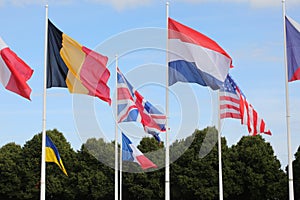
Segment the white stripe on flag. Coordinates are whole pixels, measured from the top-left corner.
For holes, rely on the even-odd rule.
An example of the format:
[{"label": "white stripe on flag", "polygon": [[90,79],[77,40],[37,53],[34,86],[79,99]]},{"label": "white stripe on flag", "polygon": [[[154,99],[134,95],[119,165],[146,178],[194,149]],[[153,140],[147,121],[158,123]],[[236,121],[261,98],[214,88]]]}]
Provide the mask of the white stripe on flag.
[{"label": "white stripe on flag", "polygon": [[170,51],[169,56],[169,62],[180,60],[184,60],[188,62],[195,62],[196,66],[203,72],[207,73],[211,75],[222,82],[225,80],[228,72],[228,70],[231,64],[231,60],[227,57],[220,53],[194,44],[183,42],[178,39],[169,39],[169,47]]}]

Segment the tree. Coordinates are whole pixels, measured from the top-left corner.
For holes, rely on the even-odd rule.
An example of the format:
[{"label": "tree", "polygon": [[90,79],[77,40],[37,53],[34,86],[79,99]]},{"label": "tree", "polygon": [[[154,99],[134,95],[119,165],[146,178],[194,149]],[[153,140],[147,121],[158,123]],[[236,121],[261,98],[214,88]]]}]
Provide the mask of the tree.
[{"label": "tree", "polygon": [[106,143],[103,139],[99,139],[91,138],[83,145],[77,155],[79,161],[76,165],[77,176],[76,187],[76,199],[91,199],[95,200],[100,199],[106,200],[113,199],[114,189],[114,170],[111,166],[114,162],[114,145],[111,143]]},{"label": "tree", "polygon": [[21,189],[22,181],[20,175],[22,172],[22,149],[20,145],[16,145],[15,143],[8,143],[0,149],[0,199],[20,199],[23,197],[23,193]]},{"label": "tree", "polygon": [[[185,200],[194,199],[217,199],[218,195],[218,154],[217,147],[215,144],[215,139],[217,131],[215,128],[210,127],[200,131],[196,130],[193,135],[185,140],[175,144],[180,146],[185,144],[179,144],[184,143],[192,138],[193,138],[192,143],[182,156],[171,165],[171,195],[172,199],[187,199]],[[205,148],[210,149],[209,153],[206,156],[202,157],[199,156],[200,149],[203,144]],[[204,139],[207,141],[204,145],[203,143]],[[211,150],[211,145],[213,147]]]},{"label": "tree", "polygon": [[[83,199],[99,200],[104,199],[114,199],[114,142],[106,142],[102,139],[90,138],[82,146],[80,151],[75,152],[62,134],[55,129],[46,132],[58,149],[69,176],[65,175],[55,163],[46,163],[46,197],[51,200],[60,199],[78,200]],[[287,177],[281,168],[279,160],[275,156],[271,145],[260,136],[244,137],[235,145],[229,148],[224,137],[222,140],[222,162],[224,194],[224,199],[241,199],[245,200],[256,199],[287,199]],[[171,199],[179,199],[218,199],[219,195],[218,168],[217,130],[213,127],[209,127],[203,130],[195,130],[192,136],[173,143],[170,147],[171,163],[170,167],[171,189]],[[41,134],[37,134],[22,147],[14,143],[10,143],[0,148],[0,199],[39,199],[40,193],[41,138]],[[137,173],[128,173],[123,171],[123,199],[150,199],[160,200],[164,199],[165,176],[165,149],[163,145],[158,143],[153,138],[145,137],[141,141],[138,147],[149,159],[159,166],[158,170],[142,170],[140,166],[132,162],[123,163],[123,168]],[[295,199],[299,199],[300,183],[299,177],[300,159],[300,146],[293,161],[294,175]]]},{"label": "tree", "polygon": [[298,200],[300,199],[300,147],[299,145],[297,152],[295,154],[295,160],[293,162],[293,175],[294,187],[295,199]]},{"label": "tree", "polygon": [[[163,199],[164,197],[164,168],[159,170],[155,169],[151,169],[143,170],[141,168],[138,164],[131,162],[123,162],[123,167],[126,167],[127,171],[134,172],[137,173],[122,173],[123,179],[123,198],[126,199],[146,199],[144,200]],[[144,137],[141,141],[137,148],[148,158],[153,162],[159,167],[164,167],[165,159],[164,161],[165,156],[163,143],[158,143],[154,138]]]},{"label": "tree", "polygon": [[274,152],[270,144],[266,142],[260,135],[255,136],[243,136],[236,146],[235,144],[231,149],[227,158],[230,162],[231,174],[227,176],[228,179],[232,179],[235,184],[229,187],[238,187],[227,193],[227,199],[242,199],[246,200],[255,199],[286,199],[287,183],[286,175],[281,168],[280,162],[274,154]]},{"label": "tree", "polygon": [[47,134],[51,139],[57,148],[66,170],[69,176],[66,176],[56,164],[47,162],[46,165],[46,195],[47,199],[75,199],[75,190],[76,182],[75,182],[77,174],[74,168],[77,162],[78,164],[76,153],[71,147],[70,143],[66,139],[62,133],[55,129],[47,131]]},{"label": "tree", "polygon": [[[67,172],[69,174],[68,178],[55,163],[46,163],[46,199],[73,199],[75,192],[72,186],[74,183],[71,181],[75,174],[72,171],[72,167],[76,161],[76,154],[73,150],[70,145],[66,140],[62,133],[55,129],[45,132],[51,139],[57,148],[59,152]],[[36,135],[30,140],[26,142],[22,150],[22,159],[24,163],[21,175],[22,175],[22,190],[26,192],[22,199],[39,199],[40,195],[41,161],[42,137],[41,133]]]}]

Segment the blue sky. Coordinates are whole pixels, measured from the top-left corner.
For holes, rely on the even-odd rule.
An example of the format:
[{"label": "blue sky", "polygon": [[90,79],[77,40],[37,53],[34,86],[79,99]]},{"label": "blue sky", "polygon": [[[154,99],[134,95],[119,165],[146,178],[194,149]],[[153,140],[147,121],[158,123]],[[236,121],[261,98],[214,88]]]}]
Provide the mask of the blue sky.
[{"label": "blue sky", "polygon": [[[281,0],[180,0],[170,2],[170,17],[207,35],[219,43],[232,57],[235,68],[230,72],[250,102],[258,112],[272,132],[272,136],[263,136],[273,147],[284,168],[287,163],[287,146],[285,110],[285,81],[283,57],[283,26]],[[63,1],[49,1],[49,17],[55,25],[68,35],[83,45],[109,56],[109,66],[112,75],[109,83],[112,88],[112,98],[114,87],[114,54],[120,54],[119,66],[128,79],[140,90],[144,97],[163,110],[165,105],[164,88],[164,75],[165,55],[163,51],[164,41],[164,29],[166,25],[165,6],[165,1],[139,0],[114,0],[110,1],[94,0],[67,0]],[[34,69],[34,73],[28,84],[32,87],[32,102],[28,101],[0,87],[0,116],[1,120],[0,129],[0,146],[12,142],[22,145],[42,130],[42,105],[43,83],[45,16],[45,1],[31,0],[18,0],[12,1],[0,0],[0,35],[9,46],[15,52]],[[101,137],[96,130],[100,129],[109,141],[113,139],[114,129],[112,107],[97,99],[75,95],[70,95],[67,89],[53,88],[47,91],[47,129],[56,128],[62,132],[75,150],[79,149],[81,144],[88,136]],[[197,85],[177,84],[171,89],[170,98],[170,123],[172,140],[191,134],[195,128],[201,129],[215,124],[215,94],[203,87]],[[300,108],[300,97],[299,93],[300,81],[289,84],[292,146],[293,155],[300,144]],[[226,137],[229,145],[235,144],[244,135],[248,134],[246,126],[241,126],[239,120],[227,119],[223,122],[222,135]],[[286,6],[287,14],[300,23],[300,2],[296,0],[286,0]],[[121,128],[126,132],[135,131],[139,132],[136,140],[143,136],[141,127],[136,124],[122,124]],[[141,49],[130,45],[140,40],[146,43]],[[146,48],[148,44],[153,48]]]}]

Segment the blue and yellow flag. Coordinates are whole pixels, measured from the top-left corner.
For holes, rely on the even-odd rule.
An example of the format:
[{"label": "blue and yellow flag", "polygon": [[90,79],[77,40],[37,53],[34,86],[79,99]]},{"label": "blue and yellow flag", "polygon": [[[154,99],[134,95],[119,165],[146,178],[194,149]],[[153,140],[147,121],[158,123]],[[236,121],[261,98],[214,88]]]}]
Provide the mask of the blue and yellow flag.
[{"label": "blue and yellow flag", "polygon": [[46,162],[52,162],[56,163],[65,174],[65,175],[69,176],[68,175],[64,167],[63,163],[61,159],[58,151],[56,147],[50,138],[46,135]]}]

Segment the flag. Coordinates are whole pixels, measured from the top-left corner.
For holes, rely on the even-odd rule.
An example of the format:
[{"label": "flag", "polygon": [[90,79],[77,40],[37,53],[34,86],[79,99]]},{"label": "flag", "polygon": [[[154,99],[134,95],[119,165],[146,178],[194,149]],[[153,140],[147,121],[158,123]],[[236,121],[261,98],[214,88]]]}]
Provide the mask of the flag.
[{"label": "flag", "polygon": [[286,28],[286,43],[288,71],[288,82],[291,82],[296,80],[300,80],[300,24],[299,24],[291,18],[287,16],[285,16]]},{"label": "flag", "polygon": [[177,82],[183,82],[196,83],[204,86],[208,86],[214,90],[219,89],[225,80],[232,63],[232,59],[216,42],[204,35],[174,20],[170,18],[168,20],[168,35],[169,53],[168,57],[169,67],[169,85],[173,85]]},{"label": "flag", "polygon": [[138,148],[134,146],[128,137],[123,133],[122,134],[122,160],[125,161],[129,161],[138,163],[142,168],[143,169],[153,168],[157,168],[157,166],[144,155]]},{"label": "flag", "polygon": [[110,90],[107,84],[107,82],[110,76],[110,73],[106,66],[108,59],[107,57],[102,55],[83,46],[55,27],[52,22],[48,19],[48,42],[47,75],[47,88],[56,87],[67,87],[71,93],[87,94],[88,95],[97,97],[111,104],[110,94]]},{"label": "flag", "polygon": [[46,162],[52,162],[56,163],[63,172],[64,174],[68,176],[63,164],[62,159],[61,159],[58,151],[56,147],[50,138],[46,134]]},{"label": "flag", "polygon": [[117,98],[118,110],[118,122],[127,122],[134,121],[141,122],[144,128],[145,132],[146,132],[154,136],[156,140],[160,142],[159,134],[165,132],[166,116],[150,103],[149,101],[145,100],[143,96],[137,91],[133,87],[128,81],[118,68],[117,70],[117,92],[118,100]]},{"label": "flag", "polygon": [[139,112],[138,108],[135,103],[134,96],[135,98],[133,86],[129,83],[125,77],[120,71],[121,70],[117,69],[117,98],[118,122],[127,122],[134,121],[141,122],[141,116]]},{"label": "flag", "polygon": [[228,75],[220,91],[220,119],[228,118],[232,118],[241,119],[241,124],[247,125],[248,129],[250,135],[256,135],[260,133],[271,134],[270,130],[266,126],[264,120],[259,117],[257,112],[254,109],[252,105],[247,102],[246,98],[234,81],[229,74]]},{"label": "flag", "polygon": [[33,73],[33,70],[20,58],[10,49],[2,39],[0,36],[0,81],[5,88],[21,96],[30,100],[31,89],[27,83],[27,82],[31,77]]},{"label": "flag", "polygon": [[229,74],[225,81],[223,86],[220,90],[220,97],[219,95],[220,101],[220,117],[221,119],[226,118],[232,118],[241,119],[240,106],[240,95],[239,95],[241,92]]}]

